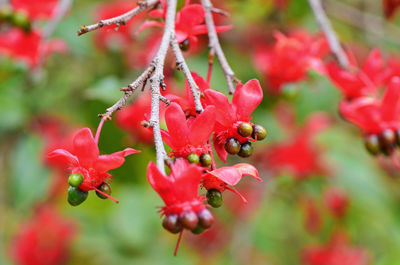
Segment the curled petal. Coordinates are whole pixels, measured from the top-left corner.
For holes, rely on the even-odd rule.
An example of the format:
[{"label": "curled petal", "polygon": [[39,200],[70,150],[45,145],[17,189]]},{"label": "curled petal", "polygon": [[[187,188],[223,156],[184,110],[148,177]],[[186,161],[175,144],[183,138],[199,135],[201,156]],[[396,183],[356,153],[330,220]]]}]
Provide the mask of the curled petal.
[{"label": "curled petal", "polygon": [[58,164],[64,167],[67,167],[71,165],[76,166],[78,166],[79,162],[77,157],[73,155],[69,152],[63,149],[57,149],[47,154],[47,158],[48,158],[50,162]]},{"label": "curled petal", "polygon": [[223,181],[227,184],[230,185],[235,185],[241,180],[242,176],[241,172],[237,169],[233,167],[223,167],[219,168],[208,173],[215,177]]},{"label": "curled petal", "polygon": [[204,111],[195,118],[190,127],[190,132],[189,136],[190,142],[193,145],[201,145],[205,144],[211,135],[213,131],[214,126],[216,118],[216,113],[215,115],[216,108],[213,106],[207,106]]},{"label": "curled petal", "polygon": [[242,177],[246,175],[250,176],[261,182],[262,182],[262,180],[259,176],[258,170],[253,166],[249,164],[245,163],[240,163],[233,166],[233,167],[239,171]]},{"label": "curled petal", "polygon": [[243,85],[239,84],[237,87],[235,92],[233,96],[232,104],[235,109],[238,117],[236,118],[245,120],[248,119],[250,115],[254,110],[261,102],[263,97],[263,94],[261,86],[258,80],[254,79],[249,81]]},{"label": "curled petal", "polygon": [[81,166],[86,167],[90,167],[96,160],[99,155],[99,150],[97,145],[94,140],[91,130],[88,128],[83,128],[76,133],[73,139],[73,143],[74,151],[75,154],[78,158]]},{"label": "curled petal", "polygon": [[127,148],[122,151],[116,152],[109,155],[111,155],[123,157],[125,157],[132,154],[136,153],[140,153],[141,151],[130,148]]}]

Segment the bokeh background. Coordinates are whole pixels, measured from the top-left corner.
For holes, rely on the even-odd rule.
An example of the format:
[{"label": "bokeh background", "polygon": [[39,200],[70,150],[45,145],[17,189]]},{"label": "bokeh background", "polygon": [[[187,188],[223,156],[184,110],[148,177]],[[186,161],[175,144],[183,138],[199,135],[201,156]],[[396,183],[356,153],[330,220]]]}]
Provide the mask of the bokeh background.
[{"label": "bokeh background", "polygon": [[[132,39],[126,43],[117,38],[102,42],[97,31],[78,37],[76,33],[80,26],[95,23],[102,9],[112,9],[114,1],[75,1],[66,17],[58,25],[52,37],[64,40],[68,47],[67,52],[51,54],[44,65],[34,71],[27,64],[4,55],[0,59],[0,265],[18,264],[11,253],[16,239],[26,225],[37,220],[38,213],[50,205],[51,211],[60,215],[55,223],[67,222],[70,231],[59,235],[67,245],[58,264],[84,265],[121,264],[269,264],[285,265],[302,264],[305,249],[317,245],[329,245],[335,236],[346,243],[343,252],[353,252],[362,258],[330,264],[400,264],[400,198],[399,171],[385,158],[375,158],[366,152],[357,128],[341,119],[337,110],[340,94],[328,78],[310,70],[304,80],[286,85],[287,94],[273,95],[268,92],[268,84],[253,64],[257,44],[274,45],[274,31],[286,33],[299,29],[313,33],[319,30],[306,0],[291,0],[283,8],[284,1],[250,0],[246,1],[234,0],[214,4],[231,12],[230,18],[220,18],[220,24],[233,24],[233,29],[220,35],[229,62],[240,80],[260,79],[265,90],[263,102],[254,113],[254,122],[264,126],[268,132],[267,140],[256,144],[256,154],[248,159],[230,158],[228,164],[246,162],[256,165],[263,180],[261,184],[250,178],[244,178],[238,188],[249,201],[248,205],[242,205],[240,198],[226,192],[224,196],[225,206],[212,211],[218,221],[211,230],[197,237],[185,232],[177,258],[173,254],[177,237],[163,230],[156,206],[162,205],[162,201],[147,183],[145,172],[148,162],[155,159],[154,146],[145,143],[117,124],[114,120],[106,123],[102,132],[99,146],[102,154],[115,152],[128,146],[143,151],[129,157],[121,168],[111,171],[114,176],[112,184],[113,195],[121,202],[117,205],[109,200],[102,200],[91,194],[86,202],[78,207],[72,207],[66,202],[67,176],[44,164],[44,154],[50,143],[69,139],[69,133],[80,127],[96,128],[100,119],[97,115],[113,104],[122,94],[118,89],[133,81],[144,68],[141,50],[148,52],[149,36],[160,31],[148,29],[136,37],[133,26]],[[398,18],[388,21],[383,17],[381,0],[325,0],[325,7],[340,38],[362,63],[373,47],[379,47],[385,56],[398,56],[400,39]],[[298,137],[310,116],[316,112],[328,114],[330,126],[310,137],[312,155],[296,148],[280,155],[292,157],[300,161],[310,157],[325,169],[299,174],[286,168],[277,172],[272,161],[267,158],[280,150],[273,149],[276,143],[291,143]],[[185,54],[190,68],[205,77],[208,64],[207,37],[203,37],[196,51]],[[167,91],[184,91],[183,74],[173,70],[169,60]],[[211,82],[211,88],[227,93],[226,82],[216,61]],[[338,217],[332,214],[328,197],[332,186],[346,212]],[[45,218],[33,227],[41,233],[51,226]],[[24,247],[35,248],[39,243],[27,235]],[[52,244],[51,232],[43,237],[45,242]],[[290,125],[285,127],[284,117],[289,117]],[[38,27],[45,25],[46,21],[40,21]],[[44,257],[52,251],[39,254]]]}]

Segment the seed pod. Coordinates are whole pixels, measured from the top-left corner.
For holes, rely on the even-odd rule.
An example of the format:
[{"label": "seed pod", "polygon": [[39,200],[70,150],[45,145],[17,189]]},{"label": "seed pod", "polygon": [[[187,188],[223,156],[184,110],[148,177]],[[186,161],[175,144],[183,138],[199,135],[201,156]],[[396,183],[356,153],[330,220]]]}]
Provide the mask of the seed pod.
[{"label": "seed pod", "polygon": [[162,223],[162,225],[165,229],[174,234],[179,233],[182,229],[182,228],[179,223],[177,214],[170,214],[165,217]]},{"label": "seed pod", "polygon": [[212,160],[211,155],[207,154],[208,153],[204,153],[200,155],[200,162],[203,167],[208,167],[212,164]]},{"label": "seed pod", "polygon": [[190,231],[194,234],[200,234],[202,233],[207,229],[205,228],[199,223],[196,227],[196,228]]},{"label": "seed pod", "polygon": [[267,133],[264,127],[260,125],[255,124],[253,127],[253,131],[252,136],[253,139],[258,139],[256,140],[260,141],[266,138],[267,134]]},{"label": "seed pod", "polygon": [[220,191],[215,189],[212,189],[208,190],[206,195],[208,204],[209,204],[214,208],[218,208],[223,205],[223,200],[222,195]]},{"label": "seed pod", "polygon": [[179,220],[179,221],[183,227],[188,229],[191,230],[195,229],[198,224],[198,220],[199,222],[197,215],[193,212],[184,212],[180,215]]},{"label": "seed pod", "polygon": [[237,128],[237,130],[238,134],[244,137],[248,137],[252,135],[253,131],[253,128],[251,124],[246,122],[241,122]]},{"label": "seed pod", "polygon": [[237,154],[240,150],[241,144],[240,146],[240,142],[237,139],[232,137],[232,138],[227,139],[224,146],[225,150],[230,154],[233,155]]},{"label": "seed pod", "polygon": [[395,147],[396,143],[396,137],[395,133],[392,130],[388,129],[384,129],[379,136],[379,139],[380,147],[382,151],[385,155],[390,155],[393,151]]},{"label": "seed pod", "polygon": [[380,148],[378,136],[374,134],[367,136],[364,140],[365,147],[369,153],[373,155],[377,155],[380,151]]},{"label": "seed pod", "polygon": [[84,179],[82,174],[76,173],[75,174],[71,174],[68,179],[68,181],[69,185],[73,187],[77,187],[81,185]]},{"label": "seed pod", "polygon": [[[112,192],[111,187],[108,183],[104,182],[97,188],[101,191],[109,195],[111,195]],[[103,199],[107,199],[107,197],[106,196],[102,194],[97,191],[96,190],[96,194],[99,198]]]},{"label": "seed pod", "polygon": [[214,218],[211,212],[207,209],[204,209],[197,214],[199,220],[199,224],[206,229],[210,228],[214,222]]},{"label": "seed pod", "polygon": [[185,52],[189,50],[190,48],[190,43],[189,39],[185,39],[183,42],[179,43],[179,46],[181,50]]},{"label": "seed pod", "polygon": [[75,206],[76,206],[80,204],[86,200],[88,196],[88,192],[80,190],[79,188],[75,187],[69,187],[68,192],[68,201],[70,205]]},{"label": "seed pod", "polygon": [[240,150],[238,154],[241,157],[247,157],[251,156],[254,150],[253,146],[252,146],[251,142],[246,142],[242,144]]},{"label": "seed pod", "polygon": [[191,163],[198,164],[199,162],[199,156],[197,154],[193,153],[192,153],[187,156],[187,160]]}]

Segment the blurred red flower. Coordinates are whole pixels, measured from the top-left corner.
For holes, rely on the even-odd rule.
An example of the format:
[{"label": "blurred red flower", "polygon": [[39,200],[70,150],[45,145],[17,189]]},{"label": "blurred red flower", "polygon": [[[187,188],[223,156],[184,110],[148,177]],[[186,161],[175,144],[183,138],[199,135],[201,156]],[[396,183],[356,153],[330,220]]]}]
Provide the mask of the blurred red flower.
[{"label": "blurred red flower", "polygon": [[65,167],[72,166],[72,173],[79,173],[83,175],[84,179],[82,183],[79,187],[82,191],[86,191],[93,190],[105,181],[113,177],[106,171],[120,167],[126,160],[123,158],[131,154],[141,152],[128,147],[122,151],[106,155],[99,155],[99,151],[98,146],[89,128],[83,128],[76,133],[73,139],[73,153],[63,149],[58,149],[53,151],[48,154],[49,159],[57,163],[63,163]]},{"label": "blurred red flower", "polygon": [[5,32],[0,32],[0,54],[2,54],[17,59],[21,60],[27,63],[31,66],[36,66],[39,62],[42,56],[46,57],[53,52],[63,52],[67,50],[66,44],[62,40],[54,39],[56,40],[47,41],[43,40],[41,31],[36,30],[26,33],[22,29],[16,28],[12,28]]},{"label": "blurred red flower", "polygon": [[211,152],[211,148],[207,143],[213,131],[216,117],[214,106],[207,106],[201,114],[194,118],[185,119],[187,118],[180,106],[176,103],[172,103],[165,111],[165,119],[168,130],[168,132],[164,130],[161,131],[163,140],[172,150],[169,156],[186,158],[189,154],[193,153],[199,155]]},{"label": "blurred red flower", "polygon": [[263,92],[258,80],[253,79],[244,84],[238,84],[234,93],[231,104],[226,95],[211,89],[207,89],[204,93],[205,97],[204,101],[207,106],[212,105],[216,107],[216,122],[214,130],[213,141],[215,149],[219,157],[226,163],[227,153],[224,146],[227,139],[233,137],[237,139],[240,143],[244,143],[252,139],[251,138],[242,136],[236,131],[239,124],[243,122],[248,122],[252,119],[251,114],[261,102],[263,97]]},{"label": "blurred red flower", "polygon": [[306,32],[300,31],[296,31],[287,36],[279,32],[275,32],[276,43],[272,46],[259,43],[256,47],[253,59],[254,63],[258,70],[265,78],[269,85],[270,92],[274,94],[281,94],[282,86],[288,83],[298,82],[306,77],[306,72],[311,69],[315,70],[321,74],[325,74],[326,70],[321,58],[329,53],[329,45],[325,38],[321,35],[313,36]]},{"label": "blurred red flower", "polygon": [[349,204],[349,199],[347,193],[343,190],[337,187],[330,187],[325,191],[324,196],[325,204],[332,216],[336,217],[337,218],[342,218],[346,215]]},{"label": "blurred red flower", "polygon": [[350,245],[347,239],[344,235],[338,234],[334,234],[329,243],[325,245],[317,245],[306,247],[302,252],[302,260],[303,264],[308,265],[365,265],[370,264],[370,259],[368,253],[363,248]]},{"label": "blurred red flower", "polygon": [[10,246],[10,254],[16,265],[56,265],[65,264],[68,258],[69,250],[71,243],[77,232],[77,227],[73,222],[60,215],[57,209],[49,205],[42,205],[36,209],[35,213],[31,219],[19,225],[18,231]]},{"label": "blurred red flower", "polygon": [[160,211],[163,215],[177,214],[179,215],[184,212],[192,212],[197,213],[206,208],[204,203],[205,197],[198,195],[198,191],[201,179],[202,179],[202,167],[189,163],[186,159],[178,158],[175,163],[171,165],[171,172],[168,177],[162,174],[154,163],[150,162],[147,168],[147,177],[150,184],[153,188],[161,197],[165,204]]},{"label": "blurred red flower", "polygon": [[306,230],[311,234],[317,234],[320,230],[323,224],[323,221],[320,210],[314,198],[309,196],[303,196],[300,202],[302,209],[304,212],[304,225]]},{"label": "blurred red flower", "polygon": [[14,9],[25,13],[32,19],[46,19],[50,18],[53,14],[57,6],[59,1],[57,0],[33,0],[35,1],[29,0],[10,0],[11,4]]}]

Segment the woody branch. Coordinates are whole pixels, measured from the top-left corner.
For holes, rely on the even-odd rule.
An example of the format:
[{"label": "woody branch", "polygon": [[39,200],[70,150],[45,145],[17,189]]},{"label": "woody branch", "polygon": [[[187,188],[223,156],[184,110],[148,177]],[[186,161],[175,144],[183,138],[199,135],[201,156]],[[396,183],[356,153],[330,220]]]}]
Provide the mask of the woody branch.
[{"label": "woody branch", "polygon": [[319,26],[324,33],[329,43],[332,52],[336,57],[343,68],[349,68],[349,62],[346,55],[330,22],[321,4],[320,0],[308,0],[310,6],[313,12],[317,22]]},{"label": "woody branch", "polygon": [[227,80],[228,90],[230,94],[234,94],[233,93],[235,89],[233,83],[234,82],[238,82],[233,71],[230,66],[226,58],[219,41],[212,15],[212,12],[215,10],[210,0],[201,0],[202,5],[205,10],[205,22],[207,26],[208,32],[209,42],[209,46],[211,57],[213,57],[214,53],[216,54],[218,59],[220,63],[226,79]]}]

